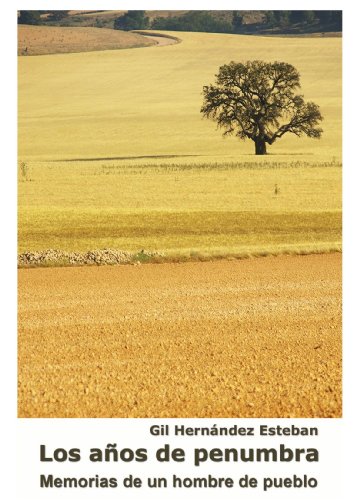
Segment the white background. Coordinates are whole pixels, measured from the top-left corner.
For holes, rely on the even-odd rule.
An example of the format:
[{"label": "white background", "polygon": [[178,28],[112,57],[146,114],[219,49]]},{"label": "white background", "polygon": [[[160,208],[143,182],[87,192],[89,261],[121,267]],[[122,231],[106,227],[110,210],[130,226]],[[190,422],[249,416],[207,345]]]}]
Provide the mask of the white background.
[{"label": "white background", "polygon": [[[19,419],[18,424],[18,474],[19,498],[28,500],[55,499],[134,499],[233,499],[309,499],[326,500],[346,498],[340,492],[342,481],[341,472],[341,421],[333,419],[127,419],[58,419],[54,422],[49,419]],[[280,443],[289,448],[318,448],[320,456],[320,462],[259,462],[203,462],[197,468],[194,464],[194,448],[214,449],[237,448],[279,448]],[[144,486],[139,489],[125,489],[119,486],[115,489],[39,489],[39,476],[51,474],[61,477],[93,477],[97,474],[101,476],[123,478],[131,474],[142,478]],[[234,488],[209,489],[176,488],[160,489],[148,488],[145,481],[149,477],[170,477],[174,474],[180,477],[204,477],[210,474],[215,477],[231,477],[235,482]],[[118,450],[144,448],[148,449],[148,461],[141,463],[131,462],[93,463],[88,460],[90,448],[106,449],[107,444],[116,444]],[[255,436],[238,437],[234,436],[208,437],[174,436],[174,425],[192,427],[210,427],[216,422],[218,427],[229,427],[235,424],[255,428]],[[265,493],[262,488],[263,477],[293,477],[294,473],[300,477],[316,477],[319,483],[316,489],[271,489]],[[273,425],[319,426],[319,437],[269,436],[259,436],[259,426],[264,424]],[[46,445],[47,456],[52,458],[55,448],[80,448],[82,461],[75,463],[40,463],[40,445]],[[155,451],[167,444],[185,450],[185,462],[159,463],[155,457]],[[259,488],[239,489],[238,479],[246,474],[259,479]],[[150,426],[169,422],[170,436],[151,436]]]},{"label": "white background", "polygon": [[[352,99],[350,95],[352,86],[350,61],[351,57],[351,34],[353,26],[350,3],[322,1],[202,1],[97,1],[22,1],[3,3],[1,10],[1,93],[2,101],[1,128],[1,163],[2,243],[0,247],[2,263],[1,285],[2,326],[1,330],[2,378],[2,423],[0,491],[2,498],[9,499],[17,498],[21,500],[62,498],[66,499],[143,498],[242,499],[257,498],[343,500],[352,499],[353,491],[351,482],[352,456],[352,406],[351,401],[352,365],[351,361],[352,345],[351,336],[352,314],[352,242],[351,233],[352,195],[352,160],[350,151]],[[17,137],[16,94],[17,10],[26,9],[210,9],[289,9],[344,9],[344,273],[344,419],[291,419],[292,424],[319,427],[319,438],[230,438],[160,438],[149,436],[150,424],[168,423],[173,427],[172,420],[96,419],[16,419],[16,209]],[[122,489],[67,491],[61,489],[52,492],[38,488],[40,473],[51,473],[61,476],[87,476],[96,474],[121,477],[131,473],[138,476],[168,476],[174,473],[181,476],[227,476],[237,479],[243,472],[255,476],[286,476],[306,474],[319,478],[319,487],[315,490],[278,490],[274,493],[262,493],[258,490],[241,490],[237,487],[229,490],[169,490],[131,491]],[[293,447],[317,447],[320,452],[320,463],[276,464],[209,463],[195,470],[191,461],[193,447],[272,447],[280,443]],[[100,447],[116,442],[119,448],[145,447],[151,450],[149,462],[140,464],[91,464],[85,457],[77,464],[41,464],[39,460],[39,444],[45,444],[49,447],[77,447],[87,451],[91,447]],[[181,419],[177,423],[192,426],[207,426],[216,422],[218,426],[235,424],[256,427],[261,423],[286,425],[289,421],[269,419],[227,420],[211,419]],[[185,448],[188,460],[181,464],[159,464],[154,460],[153,451],[167,442],[176,447]]]}]

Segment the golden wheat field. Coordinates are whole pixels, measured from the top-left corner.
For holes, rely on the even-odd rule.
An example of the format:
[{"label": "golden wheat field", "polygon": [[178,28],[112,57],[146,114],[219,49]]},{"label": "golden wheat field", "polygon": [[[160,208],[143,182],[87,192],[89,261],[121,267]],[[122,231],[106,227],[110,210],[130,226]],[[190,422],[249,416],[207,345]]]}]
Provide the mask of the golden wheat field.
[{"label": "golden wheat field", "polygon": [[[273,38],[197,33],[177,33],[182,43],[164,47],[19,58],[19,158],[29,167],[26,176],[19,174],[19,251],[57,248],[67,250],[82,250],[109,247],[137,250],[145,248],[176,254],[224,255],[263,252],[336,250],[340,248],[341,204],[341,83],[340,54],[341,38]],[[219,66],[234,59],[243,61],[254,58],[285,60],[296,66],[302,75],[302,91],[307,99],[312,99],[322,107],[324,135],[320,141],[287,136],[273,145],[265,158],[255,159],[252,143],[230,138],[224,139],[213,123],[201,118],[202,86],[212,81]],[[276,183],[280,190],[279,196],[273,195]]]},{"label": "golden wheat field", "polygon": [[[341,246],[340,176],[341,168],[339,163],[318,164],[302,163],[287,166],[281,163],[277,166],[266,160],[263,167],[261,162],[218,164],[147,164],[127,165],[123,162],[62,163],[53,165],[34,163],[29,172],[30,180],[19,182],[19,252],[55,248],[68,251],[85,251],[101,248],[118,248],[133,251],[145,249],[162,251],[171,257],[196,257],[279,253],[284,252],[326,251],[339,250]],[[275,183],[280,187],[280,194],[274,195]]]},{"label": "golden wheat field", "polygon": [[106,51],[19,59],[19,156],[26,160],[59,160],[169,155],[199,155],[209,157],[248,155],[253,153],[252,144],[234,139],[223,139],[213,123],[203,119],[199,111],[202,101],[202,86],[213,81],[219,66],[232,60],[244,61],[254,59],[283,60],[294,65],[301,72],[302,90],[307,100],[312,99],[322,107],[324,134],[320,142],[287,135],[270,149],[270,153],[280,155],[330,159],[341,156],[341,38],[279,38],[197,33],[173,33],[182,39],[182,43],[162,48],[154,47],[142,50]]}]

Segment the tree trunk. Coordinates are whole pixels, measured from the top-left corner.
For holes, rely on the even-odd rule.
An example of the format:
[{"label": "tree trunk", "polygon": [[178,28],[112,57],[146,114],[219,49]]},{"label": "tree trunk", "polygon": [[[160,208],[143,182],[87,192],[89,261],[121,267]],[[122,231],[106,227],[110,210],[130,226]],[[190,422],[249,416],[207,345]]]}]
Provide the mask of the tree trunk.
[{"label": "tree trunk", "polygon": [[255,141],[255,154],[258,155],[265,155],[266,153],[266,143],[264,139],[260,138],[256,138]]}]

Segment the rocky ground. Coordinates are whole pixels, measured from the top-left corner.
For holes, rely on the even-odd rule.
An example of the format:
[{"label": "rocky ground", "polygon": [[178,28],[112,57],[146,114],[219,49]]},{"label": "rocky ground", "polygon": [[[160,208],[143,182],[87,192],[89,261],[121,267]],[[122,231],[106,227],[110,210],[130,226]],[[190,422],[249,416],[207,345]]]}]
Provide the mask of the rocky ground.
[{"label": "rocky ground", "polygon": [[161,253],[142,250],[136,253],[113,249],[109,249],[96,250],[85,252],[69,252],[53,249],[48,249],[43,251],[27,252],[18,255],[18,268],[27,267],[55,266],[68,265],[113,265],[131,263],[135,262],[140,263],[139,259],[144,260],[157,257],[164,257]]},{"label": "rocky ground", "polygon": [[19,270],[19,417],[341,417],[341,254],[271,257],[236,261],[200,262],[177,264],[149,264],[138,266],[44,268]]}]

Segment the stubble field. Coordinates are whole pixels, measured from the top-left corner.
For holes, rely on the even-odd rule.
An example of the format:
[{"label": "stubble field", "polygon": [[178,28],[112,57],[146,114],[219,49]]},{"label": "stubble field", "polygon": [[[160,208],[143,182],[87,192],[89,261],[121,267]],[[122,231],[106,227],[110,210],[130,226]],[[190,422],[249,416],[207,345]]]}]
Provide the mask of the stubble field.
[{"label": "stubble field", "polygon": [[341,361],[340,254],[333,254],[234,261],[93,268],[25,269],[19,271],[19,417],[339,417],[341,413]]}]

